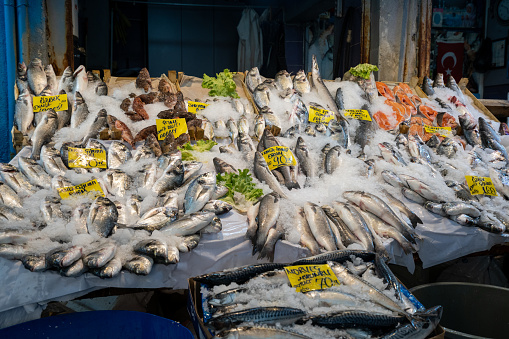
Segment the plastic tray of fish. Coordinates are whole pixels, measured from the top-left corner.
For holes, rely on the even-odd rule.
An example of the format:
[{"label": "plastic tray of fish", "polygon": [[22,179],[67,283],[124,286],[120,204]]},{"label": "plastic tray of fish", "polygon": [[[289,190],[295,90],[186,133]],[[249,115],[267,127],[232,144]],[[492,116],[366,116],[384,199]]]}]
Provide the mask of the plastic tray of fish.
[{"label": "plastic tray of fish", "polygon": [[[381,257],[372,252],[357,250],[331,252],[299,260],[292,263],[270,263],[246,266],[220,272],[206,274],[189,280],[191,299],[190,310],[196,330],[207,337],[214,335],[219,338],[240,336],[265,337],[285,336],[299,338],[375,337],[426,338],[438,325],[442,312],[441,305],[426,309],[397,279]],[[288,266],[329,264],[340,284],[327,289],[298,292],[290,285],[284,268]]]}]

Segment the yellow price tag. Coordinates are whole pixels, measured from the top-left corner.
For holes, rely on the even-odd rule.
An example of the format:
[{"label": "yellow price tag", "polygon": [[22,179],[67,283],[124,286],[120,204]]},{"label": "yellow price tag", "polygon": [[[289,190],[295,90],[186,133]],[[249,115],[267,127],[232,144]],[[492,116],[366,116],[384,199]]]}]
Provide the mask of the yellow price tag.
[{"label": "yellow price tag", "polygon": [[188,101],[188,112],[190,112],[196,114],[197,112],[198,111],[203,109],[206,108],[209,104],[198,102]]},{"label": "yellow price tag", "polygon": [[319,265],[300,265],[283,267],[292,286],[296,288],[296,292],[305,292],[315,290],[320,290],[329,288],[333,286],[339,286],[340,284],[331,268],[328,264],[323,264]]},{"label": "yellow price tag", "polygon": [[444,137],[451,137],[452,135],[452,131],[451,127],[437,127],[426,125],[424,125],[425,132],[430,133],[437,133],[440,135]]},{"label": "yellow price tag", "polygon": [[64,111],[68,109],[68,103],[67,94],[61,94],[54,96],[39,96],[33,97],[33,112],[35,113],[48,110],[53,108],[56,112],[59,111]]},{"label": "yellow price tag", "polygon": [[95,178],[92,180],[79,185],[60,188],[58,190],[59,196],[60,194],[61,199],[68,199],[75,196],[93,195],[94,198],[100,196],[104,197],[105,196],[101,187]]},{"label": "yellow price tag", "polygon": [[158,140],[164,140],[169,133],[173,133],[174,137],[176,138],[182,134],[188,133],[188,130],[186,122],[184,118],[178,118],[176,119],[156,119],[156,125],[158,136]]},{"label": "yellow price tag", "polygon": [[344,115],[353,119],[359,120],[372,121],[371,117],[368,111],[367,110],[355,109],[348,109],[344,110]]},{"label": "yellow price tag", "polygon": [[330,120],[335,119],[334,111],[330,111],[325,109],[320,109],[313,106],[310,106],[309,111],[309,122],[318,123],[323,123],[327,124]]},{"label": "yellow price tag", "polygon": [[465,176],[466,182],[469,187],[471,195],[478,195],[480,194],[492,196],[498,196],[497,192],[494,186],[490,177]]},{"label": "yellow price tag", "polygon": [[296,162],[295,158],[293,154],[289,148],[284,146],[275,146],[267,149],[261,152],[270,170],[272,170],[284,166],[295,166]]},{"label": "yellow price tag", "polygon": [[104,149],[96,148],[80,148],[68,147],[68,164],[70,168],[107,168],[106,152]]}]

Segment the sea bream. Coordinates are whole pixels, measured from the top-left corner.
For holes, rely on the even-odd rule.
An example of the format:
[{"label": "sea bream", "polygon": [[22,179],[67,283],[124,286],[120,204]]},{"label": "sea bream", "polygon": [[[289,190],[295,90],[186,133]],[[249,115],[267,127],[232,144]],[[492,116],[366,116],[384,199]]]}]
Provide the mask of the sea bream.
[{"label": "sea bream", "polygon": [[117,221],[118,217],[118,213],[117,209],[115,205],[112,201],[107,198],[101,197],[97,197],[91,207],[89,214],[87,218],[87,229],[90,234],[97,234],[102,237],[108,237],[111,233]]},{"label": "sea bream", "polygon": [[39,163],[32,159],[25,157],[18,157],[18,166],[20,170],[29,180],[32,184],[41,186],[47,189],[51,189],[51,181],[52,177],[45,171]]},{"label": "sea bream", "polygon": [[216,186],[216,176],[212,172],[208,172],[201,175],[192,181],[189,185],[184,198],[184,208],[185,214],[188,214],[196,212],[202,209],[205,205],[211,198],[215,190]]},{"label": "sea bream", "polygon": [[27,71],[27,77],[28,83],[35,96],[41,95],[40,94],[44,89],[47,85],[47,80],[43,65],[41,60],[35,57],[28,66]]},{"label": "sea bream", "polygon": [[4,183],[5,183],[17,193],[15,194],[31,195],[37,191],[38,187],[31,184],[25,175],[18,170],[15,166],[8,164],[4,163],[0,163],[0,175]]},{"label": "sea bream", "polygon": [[16,101],[15,108],[14,120],[18,129],[22,134],[26,135],[33,129],[32,123],[34,116],[32,98],[30,92],[26,89],[20,93]]},{"label": "sea bream", "polygon": [[40,122],[35,129],[31,139],[32,141],[32,149],[31,158],[35,160],[39,160],[42,146],[50,142],[56,131],[58,126],[58,117],[56,113],[52,108],[45,113],[43,118]]}]

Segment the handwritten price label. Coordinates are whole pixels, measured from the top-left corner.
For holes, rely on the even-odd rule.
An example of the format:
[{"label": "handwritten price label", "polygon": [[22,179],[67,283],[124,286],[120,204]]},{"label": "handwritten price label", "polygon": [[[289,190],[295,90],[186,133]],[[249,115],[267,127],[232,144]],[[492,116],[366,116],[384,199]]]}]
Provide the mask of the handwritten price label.
[{"label": "handwritten price label", "polygon": [[283,267],[292,286],[295,287],[297,292],[306,292],[314,290],[320,290],[329,288],[333,286],[339,286],[340,284],[331,268],[328,264],[323,264],[319,265],[300,265]]},{"label": "handwritten price label", "polygon": [[330,111],[325,109],[320,109],[313,106],[310,106],[309,113],[309,122],[318,123],[323,123],[327,124],[330,120],[335,119],[334,111]]},{"label": "handwritten price label", "polygon": [[69,147],[68,152],[68,164],[70,168],[107,168],[106,153],[105,149],[95,148],[77,148]]},{"label": "handwritten price label", "polygon": [[347,117],[358,120],[372,121],[371,117],[368,111],[367,110],[355,109],[348,109],[344,110],[344,115]]},{"label": "handwritten price label", "polygon": [[267,149],[262,152],[261,153],[266,161],[269,168],[271,170],[284,166],[296,166],[296,161],[294,155],[288,147],[280,146],[275,146]]},{"label": "handwritten price label", "polygon": [[33,97],[33,112],[35,113],[48,110],[53,108],[56,112],[59,111],[64,111],[68,109],[68,103],[67,94],[61,94],[54,96],[39,96]]},{"label": "handwritten price label", "polygon": [[452,136],[452,131],[451,127],[437,127],[426,125],[424,125],[424,128],[427,133],[437,133],[442,136],[444,137],[448,137]]},{"label": "handwritten price label", "polygon": [[188,112],[190,112],[196,114],[197,112],[198,111],[203,109],[206,108],[209,104],[198,102],[188,101]]},{"label": "handwritten price label", "polygon": [[79,185],[60,188],[58,190],[59,196],[60,194],[61,199],[68,199],[75,196],[92,195],[96,198],[96,197],[100,196],[104,197],[105,196],[101,187],[95,178],[92,180]]},{"label": "handwritten price label", "polygon": [[465,176],[466,182],[469,187],[471,195],[480,195],[480,194],[492,196],[496,196],[498,195],[490,177]]},{"label": "handwritten price label", "polygon": [[158,136],[158,140],[164,140],[169,133],[173,133],[174,137],[176,138],[182,134],[188,133],[188,130],[186,122],[184,118],[179,118],[177,119],[156,119],[156,125]]}]

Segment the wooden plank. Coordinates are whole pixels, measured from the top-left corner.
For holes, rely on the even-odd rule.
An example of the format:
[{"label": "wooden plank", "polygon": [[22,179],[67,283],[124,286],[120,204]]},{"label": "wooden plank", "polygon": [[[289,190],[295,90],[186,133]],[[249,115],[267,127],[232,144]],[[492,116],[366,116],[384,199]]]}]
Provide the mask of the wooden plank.
[{"label": "wooden plank", "polygon": [[177,84],[177,72],[174,70],[169,70],[168,73],[168,77],[171,82],[175,84],[176,82]]},{"label": "wooden plank", "polygon": [[472,99],[475,106],[481,111],[485,114],[485,116],[492,120],[496,122],[501,122],[480,102],[466,87],[463,91],[464,93]]},{"label": "wooden plank", "polygon": [[479,100],[491,113],[497,117],[502,117],[504,118],[509,117],[509,101],[505,100],[497,99],[479,99]]},{"label": "wooden plank", "polygon": [[104,74],[103,81],[108,84],[109,81],[111,77],[111,73],[109,69],[103,69]]}]

